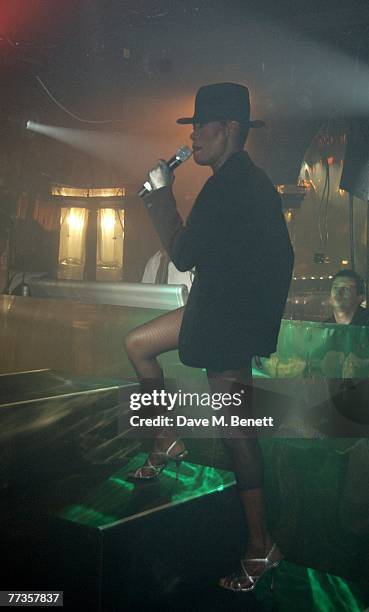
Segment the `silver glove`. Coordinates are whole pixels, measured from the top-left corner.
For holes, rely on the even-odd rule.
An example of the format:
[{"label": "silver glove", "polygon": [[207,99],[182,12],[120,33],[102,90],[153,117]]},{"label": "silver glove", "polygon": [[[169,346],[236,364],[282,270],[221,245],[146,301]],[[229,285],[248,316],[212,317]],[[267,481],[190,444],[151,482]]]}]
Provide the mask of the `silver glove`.
[{"label": "silver glove", "polygon": [[[149,183],[151,187],[151,190],[156,190],[166,186],[170,186],[174,180],[174,176],[172,172],[169,168],[167,164],[164,160],[159,160],[157,165],[149,173]],[[146,189],[147,187],[145,182]]]}]

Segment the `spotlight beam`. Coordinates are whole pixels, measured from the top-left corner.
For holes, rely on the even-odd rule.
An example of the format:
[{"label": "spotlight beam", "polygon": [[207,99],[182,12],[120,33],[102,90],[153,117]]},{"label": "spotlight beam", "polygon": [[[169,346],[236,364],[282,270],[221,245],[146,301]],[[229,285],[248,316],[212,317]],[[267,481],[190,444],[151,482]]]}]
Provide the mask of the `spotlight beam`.
[{"label": "spotlight beam", "polygon": [[118,133],[109,133],[100,131],[66,128],[42,124],[29,120],[26,125],[28,130],[63,143],[92,157],[109,164],[121,171],[133,181],[140,180],[142,183],[142,177],[146,175],[148,168],[152,167],[158,156],[158,151],[163,155],[173,152],[168,147],[172,147],[171,141],[163,144],[163,139],[155,136],[143,135],[130,135]]}]

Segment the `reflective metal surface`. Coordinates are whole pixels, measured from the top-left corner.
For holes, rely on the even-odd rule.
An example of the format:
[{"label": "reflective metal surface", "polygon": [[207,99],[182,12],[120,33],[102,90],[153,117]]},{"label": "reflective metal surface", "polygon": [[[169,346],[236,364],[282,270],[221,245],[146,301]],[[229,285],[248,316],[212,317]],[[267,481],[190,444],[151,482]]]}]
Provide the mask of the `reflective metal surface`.
[{"label": "reflective metal surface", "polygon": [[32,297],[54,298],[73,300],[86,304],[102,304],[168,310],[172,310],[185,305],[188,295],[188,288],[184,285],[157,285],[146,283],[128,283],[106,282],[76,281],[47,279],[31,280],[29,284]]}]

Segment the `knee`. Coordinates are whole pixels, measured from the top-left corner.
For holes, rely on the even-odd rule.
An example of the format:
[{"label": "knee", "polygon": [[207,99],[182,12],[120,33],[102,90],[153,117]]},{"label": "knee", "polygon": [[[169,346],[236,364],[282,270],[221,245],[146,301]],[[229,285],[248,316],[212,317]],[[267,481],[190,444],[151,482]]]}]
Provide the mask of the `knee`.
[{"label": "knee", "polygon": [[136,330],[131,330],[127,335],[124,340],[124,347],[128,355],[132,357],[139,355],[143,352],[143,348],[144,348],[142,340],[141,335],[136,332]]}]

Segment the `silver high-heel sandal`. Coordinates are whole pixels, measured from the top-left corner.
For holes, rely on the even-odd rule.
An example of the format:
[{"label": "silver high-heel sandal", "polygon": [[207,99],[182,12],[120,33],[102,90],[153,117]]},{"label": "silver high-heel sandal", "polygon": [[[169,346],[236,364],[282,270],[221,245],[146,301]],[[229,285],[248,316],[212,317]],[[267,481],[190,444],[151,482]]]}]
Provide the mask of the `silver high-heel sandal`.
[{"label": "silver high-heel sandal", "polygon": [[[159,477],[161,473],[170,461],[175,461],[177,468],[177,478],[181,462],[182,462],[189,452],[186,449],[172,456],[170,452],[178,442],[180,440],[175,440],[168,448],[166,451],[152,451],[148,456],[144,464],[128,475],[130,480],[145,481],[151,481]],[[155,456],[163,461],[154,465],[149,458]],[[151,472],[145,475],[145,471],[149,471]]]},{"label": "silver high-heel sandal", "polygon": [[[242,573],[237,573],[237,572],[223,578],[219,581],[219,585],[223,588],[238,592],[248,592],[252,591],[256,588],[257,584],[266,573],[270,571],[271,577],[270,590],[274,590],[274,570],[279,565],[283,558],[276,561],[271,561],[271,558],[276,547],[276,543],[274,543],[271,549],[265,558],[260,558],[242,559],[240,561]],[[250,575],[246,569],[246,562],[264,563],[264,570],[258,575]],[[245,579],[249,582],[248,587],[243,584]]]}]

